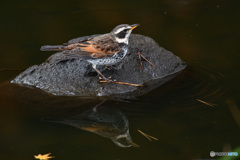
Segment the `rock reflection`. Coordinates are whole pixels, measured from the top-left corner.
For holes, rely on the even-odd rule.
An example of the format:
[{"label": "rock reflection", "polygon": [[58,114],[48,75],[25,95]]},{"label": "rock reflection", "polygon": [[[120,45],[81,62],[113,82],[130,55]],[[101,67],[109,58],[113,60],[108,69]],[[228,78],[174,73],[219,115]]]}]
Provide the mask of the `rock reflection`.
[{"label": "rock reflection", "polygon": [[94,107],[90,108],[89,108],[81,112],[81,113],[68,118],[61,119],[55,120],[50,120],[50,122],[55,122],[65,124],[76,127],[80,129],[94,133],[103,137],[111,139],[117,146],[122,147],[138,147],[138,145],[134,143],[129,133],[129,123],[127,117],[119,109],[102,106],[98,105]]}]

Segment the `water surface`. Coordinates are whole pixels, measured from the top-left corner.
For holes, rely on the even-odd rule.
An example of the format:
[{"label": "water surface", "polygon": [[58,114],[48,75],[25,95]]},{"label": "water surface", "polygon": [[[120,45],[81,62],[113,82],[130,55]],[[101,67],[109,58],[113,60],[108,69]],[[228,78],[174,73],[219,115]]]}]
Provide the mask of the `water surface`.
[{"label": "water surface", "polygon": [[[240,25],[239,20],[240,12],[239,8],[240,2],[236,0],[221,1],[217,0],[209,1],[203,0],[151,1],[64,1],[60,0],[46,1],[8,1],[2,2],[0,12],[1,28],[0,81],[0,118],[0,138],[1,144],[0,159],[7,160],[34,159],[33,155],[42,154],[51,152],[55,159],[106,159],[116,160],[143,159],[182,159],[186,160],[197,159],[208,159],[210,151],[230,151],[240,146],[239,142],[240,126],[240,89],[239,85],[240,51]],[[113,100],[104,102],[102,106],[119,110],[126,116],[129,122],[129,129],[132,140],[141,147],[122,148],[116,145],[111,140],[66,124],[49,122],[44,119],[48,118],[65,119],[81,113],[83,109],[91,108],[100,103],[101,99],[81,97],[59,97],[47,94],[37,89],[29,89],[8,83],[23,70],[33,65],[42,63],[52,53],[43,53],[38,49],[44,44],[60,44],[77,37],[99,33],[106,33],[110,31],[117,25],[123,23],[133,24],[138,22],[142,25],[133,32],[151,37],[161,46],[171,51],[190,65],[182,74],[166,84],[143,96],[129,100]],[[150,141],[138,132],[137,129],[158,138],[158,141]],[[196,100],[197,99],[216,105],[209,106]]]}]

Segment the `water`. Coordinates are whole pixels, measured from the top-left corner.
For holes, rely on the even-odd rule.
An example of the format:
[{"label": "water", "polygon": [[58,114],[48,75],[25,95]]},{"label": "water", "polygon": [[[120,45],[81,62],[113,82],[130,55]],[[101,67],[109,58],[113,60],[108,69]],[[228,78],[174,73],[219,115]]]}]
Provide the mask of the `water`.
[{"label": "water", "polygon": [[[239,8],[240,2],[236,0],[221,1],[217,0],[209,1],[202,0],[190,1],[185,0],[171,1],[73,1],[25,1],[10,1],[2,2],[0,11],[1,27],[0,82],[0,118],[0,138],[1,144],[0,159],[7,160],[34,159],[33,155],[50,153],[58,159],[109,159],[113,160],[146,159],[208,159],[210,151],[230,151],[240,146],[239,142],[240,126],[239,114],[240,94],[239,80],[240,76],[238,69],[240,65],[240,35],[238,18],[240,14]],[[137,99],[127,100],[114,100],[103,102],[102,107],[113,108],[123,113],[128,119],[131,138],[139,147],[122,148],[116,145],[109,139],[65,124],[50,122],[45,119],[65,119],[83,113],[83,110],[91,108],[100,103],[102,99],[92,99],[88,97],[58,97],[44,93],[40,90],[18,87],[8,82],[23,70],[33,65],[42,63],[51,54],[42,52],[38,49],[45,44],[60,44],[66,42],[70,39],[81,36],[109,32],[117,25],[124,23],[133,24],[138,22],[142,25],[133,32],[151,37],[165,48],[171,51],[190,65],[182,74],[166,84]],[[159,139],[158,141],[150,141],[138,132],[138,129]],[[211,106],[201,103],[197,99],[217,105]]]}]

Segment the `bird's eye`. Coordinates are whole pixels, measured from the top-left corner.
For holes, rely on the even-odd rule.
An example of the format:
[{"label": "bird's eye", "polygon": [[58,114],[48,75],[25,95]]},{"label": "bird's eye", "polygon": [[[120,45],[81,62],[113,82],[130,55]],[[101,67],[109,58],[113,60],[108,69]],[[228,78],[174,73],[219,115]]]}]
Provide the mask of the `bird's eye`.
[{"label": "bird's eye", "polygon": [[[127,33],[127,29],[123,30],[116,35],[118,38],[125,38],[125,37]],[[126,30],[126,31],[125,32],[125,30]]]},{"label": "bird's eye", "polygon": [[129,29],[125,29],[123,30],[116,35],[118,38],[125,38],[126,34],[127,35],[129,31]]}]

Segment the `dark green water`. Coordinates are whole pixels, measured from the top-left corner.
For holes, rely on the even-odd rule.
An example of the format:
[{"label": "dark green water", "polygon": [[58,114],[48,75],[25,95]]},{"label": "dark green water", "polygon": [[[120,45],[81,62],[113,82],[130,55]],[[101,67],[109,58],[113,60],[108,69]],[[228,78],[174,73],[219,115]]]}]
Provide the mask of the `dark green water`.
[{"label": "dark green water", "polygon": [[[34,159],[33,155],[51,153],[57,159],[67,159],[71,160],[80,159],[128,160],[133,159],[161,159],[176,160],[209,159],[210,151],[220,152],[225,151],[231,151],[240,146],[240,87],[239,83],[240,73],[240,24],[239,20],[240,14],[240,1],[234,0],[184,0],[170,1],[164,0],[136,1],[69,1],[57,0],[26,1],[28,0],[1,2],[0,17],[1,22],[0,87],[0,143],[0,160],[23,160]],[[133,24],[138,22],[142,25],[133,32],[151,37],[166,49],[171,51],[185,61],[191,66],[178,77],[155,90],[137,99],[125,101],[106,101],[103,106],[120,110],[128,118],[131,138],[141,147],[122,148],[117,146],[110,140],[89,132],[66,125],[45,121],[44,118],[55,117],[66,117],[80,113],[83,108],[90,108],[102,101],[98,99],[90,99],[75,97],[58,97],[44,93],[38,90],[19,87],[8,83],[23,70],[33,65],[42,63],[51,54],[42,52],[38,49],[45,44],[60,44],[77,37],[99,33],[106,33],[110,31],[117,25],[123,23]],[[137,129],[158,138],[158,141],[150,141],[140,134]],[[197,99],[218,105],[213,107],[200,103]]]}]

